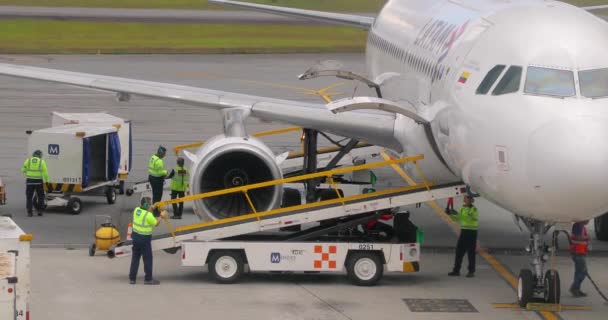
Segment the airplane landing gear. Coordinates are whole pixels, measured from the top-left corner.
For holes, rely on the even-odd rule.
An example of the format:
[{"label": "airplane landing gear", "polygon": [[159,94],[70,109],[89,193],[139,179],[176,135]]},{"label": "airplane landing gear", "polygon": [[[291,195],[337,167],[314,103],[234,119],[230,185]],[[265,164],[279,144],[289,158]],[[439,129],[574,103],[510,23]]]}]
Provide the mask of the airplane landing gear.
[{"label": "airplane landing gear", "polygon": [[538,297],[543,303],[560,304],[560,280],[558,270],[545,270],[545,262],[548,261],[550,252],[555,249],[552,243],[549,247],[545,242],[543,238],[552,226],[552,224],[537,220],[522,218],[521,221],[523,221],[530,232],[530,243],[526,251],[532,255],[531,269],[522,269],[519,274],[517,291],[518,295],[518,302],[521,307],[525,308],[529,302],[533,302]]}]

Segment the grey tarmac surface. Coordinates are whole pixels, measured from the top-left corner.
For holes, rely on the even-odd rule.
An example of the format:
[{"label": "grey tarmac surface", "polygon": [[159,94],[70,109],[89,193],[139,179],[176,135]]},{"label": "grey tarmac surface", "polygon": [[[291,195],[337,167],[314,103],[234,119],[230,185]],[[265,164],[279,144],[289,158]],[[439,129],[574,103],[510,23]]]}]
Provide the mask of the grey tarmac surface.
[{"label": "grey tarmac surface", "polygon": [[[201,270],[178,267],[179,257],[156,253],[155,271],[163,283],[159,288],[130,287],[125,282],[128,260],[108,260],[101,256],[89,259],[84,250],[67,250],[62,248],[83,248],[93,242],[93,217],[102,214],[111,215],[123,234],[137,198],[120,197],[115,205],[107,205],[102,197],[87,197],[83,211],[79,216],[68,215],[60,209],[50,210],[42,217],[26,218],[24,207],[24,185],[20,170],[27,148],[26,130],[49,127],[51,111],[76,112],[106,112],[134,121],[134,166],[129,182],[145,180],[147,159],[160,143],[168,146],[208,139],[221,131],[218,111],[140,98],[133,99],[129,104],[117,103],[112,94],[41,82],[0,77],[0,175],[8,185],[9,204],[0,208],[0,212],[12,214],[23,229],[34,234],[33,273],[34,280],[32,309],[37,314],[46,314],[45,319],[73,319],[86,313],[92,319],[105,319],[137,312],[134,291],[146,295],[152,306],[140,318],[159,319],[171,316],[190,318],[206,309],[209,314],[235,320],[251,314],[253,318],[302,319],[365,319],[375,317],[390,319],[404,316],[423,319],[444,319],[446,314],[410,314],[401,298],[468,298],[481,313],[477,314],[449,314],[448,318],[487,319],[537,318],[534,313],[493,309],[490,303],[514,301],[514,292],[481,258],[476,280],[447,278],[444,274],[450,269],[456,236],[431,208],[411,208],[414,222],[424,229],[426,237],[422,273],[415,275],[391,275],[377,288],[354,288],[339,276],[282,276],[256,275],[235,286],[219,286],[209,282]],[[330,78],[300,81],[295,78],[318,60],[340,60],[350,71],[363,72],[363,54],[307,54],[303,55],[193,55],[59,56],[0,56],[3,62],[176,83],[251,94],[314,102],[322,100],[311,92],[342,81]],[[514,225],[510,214],[480,199],[477,204],[481,212],[480,239],[483,245],[499,253],[496,257],[515,273],[528,262],[520,252],[529,237]],[[600,312],[605,311],[596,294],[587,299],[567,303],[593,304],[594,312],[562,313],[565,319],[603,319]],[[299,149],[298,134],[288,134],[264,139],[275,152]],[[604,272],[607,261],[603,253],[593,257],[589,267],[598,282],[606,287],[608,279]],[[364,87],[346,83],[332,89],[335,98],[356,94],[372,94]],[[561,255],[555,262],[562,274],[562,291],[566,293],[571,277],[571,261]],[[249,119],[247,125],[249,132],[280,128],[286,125]],[[402,185],[391,171],[377,172],[383,187]],[[181,225],[195,222],[194,216],[188,211]],[[595,241],[595,251],[605,252],[608,245]],[[237,309],[229,298],[236,297],[244,307]],[[168,155],[167,164],[173,163],[176,157]],[[158,232],[167,232],[162,225]]]},{"label": "grey tarmac surface", "polygon": [[[281,16],[252,11],[232,11],[184,9],[136,9],[114,8],[90,8],[68,7],[39,7],[17,6],[0,6],[0,19],[25,18],[37,18],[63,20],[102,21],[136,21],[149,22],[218,23],[276,24],[324,24],[320,22],[312,22],[308,20]],[[374,15],[367,13],[363,15]]]}]

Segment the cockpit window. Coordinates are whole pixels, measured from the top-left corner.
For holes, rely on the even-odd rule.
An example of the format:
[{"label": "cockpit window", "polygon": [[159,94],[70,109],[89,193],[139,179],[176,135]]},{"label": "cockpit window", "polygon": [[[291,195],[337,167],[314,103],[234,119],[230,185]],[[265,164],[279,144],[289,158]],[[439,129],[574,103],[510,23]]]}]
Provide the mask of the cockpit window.
[{"label": "cockpit window", "polygon": [[588,98],[599,98],[608,97],[608,68],[603,68],[605,69],[600,69],[581,71],[578,73],[580,85],[581,95]]},{"label": "cockpit window", "polygon": [[558,97],[570,97],[575,95],[575,88],[573,71],[546,68],[536,67],[528,67],[525,85],[524,92],[530,94],[542,95]]},{"label": "cockpit window", "polygon": [[515,92],[519,91],[522,74],[522,66],[511,66],[505,73],[501,79],[492,92],[492,95],[501,95]]},{"label": "cockpit window", "polygon": [[476,94],[487,94],[504,69],[505,69],[505,65],[496,65],[488,72],[476,90]]}]

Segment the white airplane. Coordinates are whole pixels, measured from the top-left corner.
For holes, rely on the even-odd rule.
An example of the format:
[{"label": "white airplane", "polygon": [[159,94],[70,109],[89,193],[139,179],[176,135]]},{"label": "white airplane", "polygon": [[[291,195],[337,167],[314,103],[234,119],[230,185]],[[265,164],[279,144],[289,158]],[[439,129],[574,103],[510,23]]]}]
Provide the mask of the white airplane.
[{"label": "white airplane", "polygon": [[[369,81],[344,70],[312,70],[302,75],[301,79],[326,75],[336,75],[360,80],[378,88],[379,97],[352,97],[322,105],[275,99],[169,84],[0,63],[0,74],[61,83],[116,92],[119,101],[129,101],[131,94],[222,110],[225,130],[188,158],[193,162],[191,185],[194,193],[279,177],[281,173],[274,154],[261,142],[247,135],[242,121],[248,116],[287,123],[367,141],[407,155],[425,154],[422,169],[426,177],[435,184],[462,180],[483,197],[516,214],[531,232],[532,269],[520,271],[518,297],[523,307],[535,295],[543,296],[546,302],[559,302],[559,282],[557,272],[545,271],[547,247],[542,237],[556,223],[581,221],[608,213],[608,169],[608,62],[608,24],[581,8],[555,1],[527,0],[389,0],[376,18],[218,0],[211,2],[369,29],[366,57]],[[281,189],[275,188],[256,196],[257,205],[279,206]],[[608,218],[604,216],[595,223],[601,225],[599,236],[608,237]],[[213,211],[215,204],[195,202],[198,212]],[[248,163],[248,167],[236,169],[236,163]]]}]

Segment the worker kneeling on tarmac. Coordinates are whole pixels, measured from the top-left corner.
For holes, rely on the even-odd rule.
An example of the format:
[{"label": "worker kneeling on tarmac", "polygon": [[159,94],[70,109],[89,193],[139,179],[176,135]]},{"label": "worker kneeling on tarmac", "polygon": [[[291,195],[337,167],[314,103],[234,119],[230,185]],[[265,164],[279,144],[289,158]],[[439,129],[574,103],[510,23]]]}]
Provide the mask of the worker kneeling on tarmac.
[{"label": "worker kneeling on tarmac", "polygon": [[132,258],[129,276],[130,284],[135,284],[139,265],[140,258],[143,256],[145,278],[144,285],[157,285],[161,282],[152,278],[152,274],[153,258],[151,241],[152,231],[162,220],[167,218],[167,212],[163,210],[160,214],[160,219],[156,219],[152,212],[148,211],[151,205],[152,200],[148,197],[141,198],[141,206],[136,208],[133,213],[132,254]]}]

